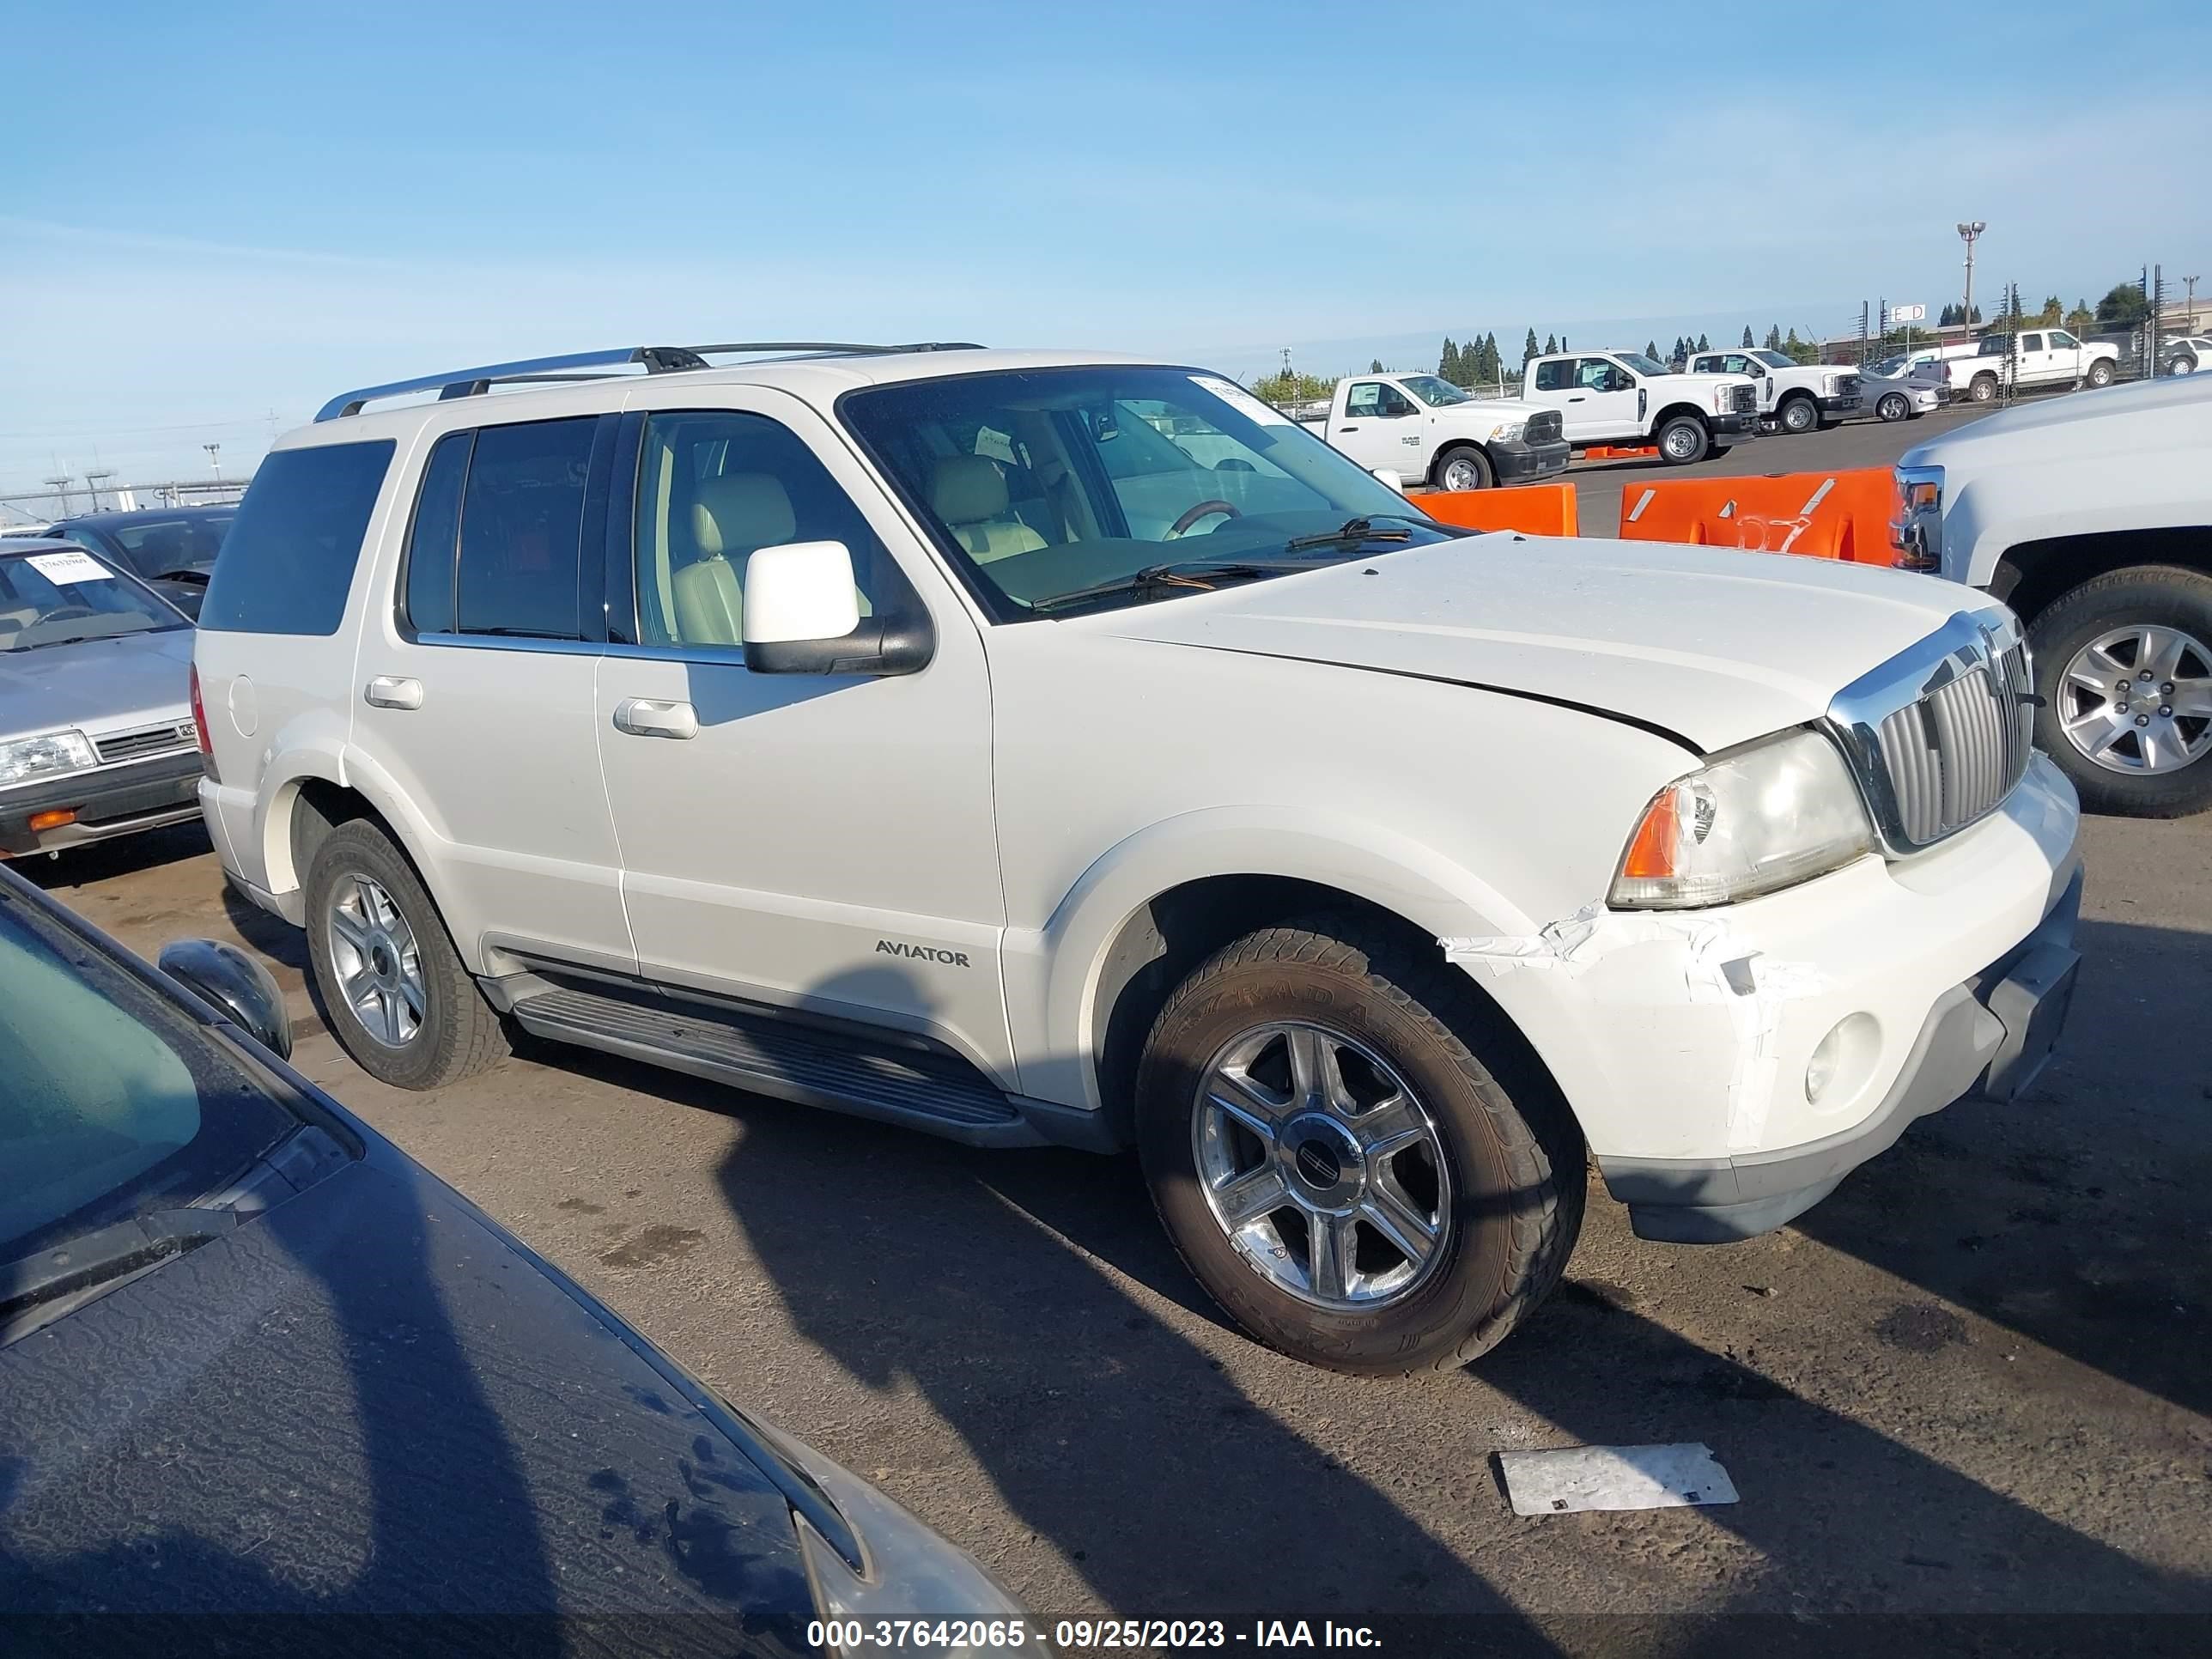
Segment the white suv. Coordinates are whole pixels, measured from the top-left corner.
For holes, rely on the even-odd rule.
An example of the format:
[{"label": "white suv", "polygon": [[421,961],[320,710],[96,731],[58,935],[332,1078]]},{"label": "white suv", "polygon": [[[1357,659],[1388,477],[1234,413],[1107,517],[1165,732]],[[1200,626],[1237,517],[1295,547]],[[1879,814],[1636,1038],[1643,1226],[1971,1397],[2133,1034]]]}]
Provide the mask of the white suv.
[{"label": "white suv", "polygon": [[1927,1113],[1972,1091],[2015,1091],[2051,1050],[2071,990],[2079,881],[2074,792],[2029,744],[2026,653],[2002,605],[1918,575],[1718,550],[1455,532],[1226,379],[1133,360],[964,349],[822,349],[714,368],[698,349],[652,348],[465,370],[343,396],[264,461],[216,568],[197,639],[206,816],[226,870],[254,902],[307,929],[314,981],[334,1030],[367,1070],[403,1087],[447,1085],[500,1054],[509,1027],[985,1146],[1136,1146],[1167,1229],[1212,1294],[1260,1339],[1320,1364],[1380,1373],[1453,1363],[1498,1342],[1557,1279],[1582,1220],[1586,1146],[1646,1237],[1723,1241],[1782,1224]]}]

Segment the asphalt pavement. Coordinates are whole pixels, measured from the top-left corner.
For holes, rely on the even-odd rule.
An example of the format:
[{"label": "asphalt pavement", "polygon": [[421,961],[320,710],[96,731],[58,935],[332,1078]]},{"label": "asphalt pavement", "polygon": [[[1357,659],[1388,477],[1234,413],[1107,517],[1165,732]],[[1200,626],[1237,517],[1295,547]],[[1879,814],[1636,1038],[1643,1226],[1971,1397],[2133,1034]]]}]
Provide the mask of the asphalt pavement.
[{"label": "asphalt pavement", "polygon": [[[434,1095],[404,1095],[368,1080],[320,1027],[304,989],[301,936],[231,898],[196,825],[20,867],[141,952],[190,934],[237,939],[264,955],[288,989],[301,1068],[736,1400],[832,1453],[979,1556],[1043,1615],[1257,1618],[1492,1615],[1486,1632],[1643,1653],[1668,1644],[1628,1615],[1768,1613],[1778,1630],[1854,1628],[1852,1614],[1946,1613],[1973,1640],[2022,1615],[2038,1630],[2104,1631],[2123,1612],[2212,1619],[2212,1055],[2203,1030],[2212,968],[2212,817],[2190,823],[2089,822],[2083,977],[2065,1051],[2022,1102],[1959,1104],[1925,1121],[1790,1229],[1731,1247],[1681,1248],[1638,1243],[1600,1184],[1565,1283],[1504,1347],[1464,1371],[1400,1382],[1350,1379],[1300,1367],[1226,1328],[1161,1237],[1133,1163],[1062,1152],[977,1152],[588,1054],[532,1046],[483,1077]],[[1686,1441],[1709,1444],[1741,1494],[1733,1506],[1515,1517],[1492,1459],[1501,1449]],[[1942,427],[1934,421],[1758,442],[1721,464],[1881,455]]]}]

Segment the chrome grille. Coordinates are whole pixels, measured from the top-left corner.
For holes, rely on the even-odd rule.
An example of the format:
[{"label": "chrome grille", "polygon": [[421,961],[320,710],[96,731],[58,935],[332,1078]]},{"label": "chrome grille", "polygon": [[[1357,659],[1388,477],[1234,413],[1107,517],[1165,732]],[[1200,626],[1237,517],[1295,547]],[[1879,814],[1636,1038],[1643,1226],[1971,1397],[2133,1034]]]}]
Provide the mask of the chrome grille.
[{"label": "chrome grille", "polygon": [[1530,444],[1553,442],[1559,440],[1563,434],[1563,416],[1559,410],[1547,410],[1531,416],[1528,421],[1524,438]]},{"label": "chrome grille", "polygon": [[1731,388],[1733,411],[1739,414],[1754,413],[1757,408],[1758,389],[1751,386],[1738,386]]},{"label": "chrome grille", "polygon": [[1840,693],[1829,714],[1865,790],[1887,849],[1899,855],[1930,846],[1993,811],[2022,779],[2032,753],[2033,667],[2016,620],[2007,611],[1956,616],[1932,637]]},{"label": "chrome grille", "polygon": [[99,762],[103,764],[137,760],[197,747],[197,736],[194,726],[189,721],[155,726],[94,739]]}]

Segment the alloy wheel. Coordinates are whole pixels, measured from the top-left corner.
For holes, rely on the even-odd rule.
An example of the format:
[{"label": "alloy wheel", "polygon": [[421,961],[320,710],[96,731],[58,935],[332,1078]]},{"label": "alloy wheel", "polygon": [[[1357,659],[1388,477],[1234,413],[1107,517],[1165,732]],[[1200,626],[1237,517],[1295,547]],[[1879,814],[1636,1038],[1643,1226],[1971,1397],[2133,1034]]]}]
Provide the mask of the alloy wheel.
[{"label": "alloy wheel", "polygon": [[2059,725],[2071,744],[2087,760],[2107,770],[2136,775],[2170,774],[2195,763],[2212,749],[2212,648],[2185,630],[2158,624],[2137,624],[2107,630],[2082,647],[2069,663],[2057,689]]},{"label": "alloy wheel", "polygon": [[368,1036],[388,1048],[404,1048],[419,1034],[427,1010],[427,991],[420,955],[413,932],[386,890],[374,878],[356,873],[338,882],[327,913],[328,944],[338,994]]},{"label": "alloy wheel", "polygon": [[1376,1051],[1345,1033],[1306,1022],[1276,1022],[1243,1031],[1218,1051],[1204,1073],[1193,1116],[1193,1148],[1199,1178],[1213,1217],[1246,1264],[1277,1287],[1307,1303],[1335,1311],[1371,1311],[1413,1293],[1447,1254],[1453,1212],[1449,1164],[1436,1120],[1398,1071]]}]

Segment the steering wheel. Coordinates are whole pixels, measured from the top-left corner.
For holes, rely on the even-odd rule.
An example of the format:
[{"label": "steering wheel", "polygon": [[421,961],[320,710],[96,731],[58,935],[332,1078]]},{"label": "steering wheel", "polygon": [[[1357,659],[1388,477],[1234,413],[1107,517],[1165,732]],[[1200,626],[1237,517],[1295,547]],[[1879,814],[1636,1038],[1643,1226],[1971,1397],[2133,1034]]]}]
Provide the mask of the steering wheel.
[{"label": "steering wheel", "polygon": [[1232,503],[1217,498],[1198,503],[1182,514],[1167,532],[1167,538],[1179,538],[1199,520],[1214,514],[1221,514],[1231,519],[1241,517],[1240,510]]}]

